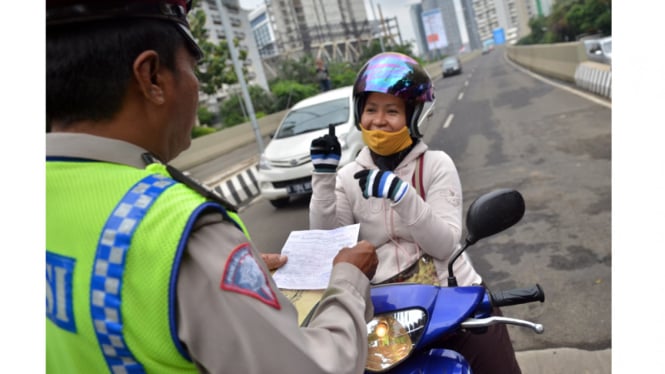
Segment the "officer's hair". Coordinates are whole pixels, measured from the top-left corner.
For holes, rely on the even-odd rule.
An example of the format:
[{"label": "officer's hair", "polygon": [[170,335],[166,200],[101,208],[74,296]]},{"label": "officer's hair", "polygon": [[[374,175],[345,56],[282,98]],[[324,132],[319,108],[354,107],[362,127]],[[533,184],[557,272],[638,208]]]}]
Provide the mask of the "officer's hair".
[{"label": "officer's hair", "polygon": [[136,57],[145,50],[155,50],[159,55],[160,63],[174,71],[176,49],[186,44],[173,23],[159,20],[138,19],[117,21],[98,21],[84,25],[80,24],[47,28],[46,47],[46,116],[48,133],[52,121],[57,120],[66,125],[83,120],[99,121],[112,119],[120,109],[132,75],[132,66]]}]

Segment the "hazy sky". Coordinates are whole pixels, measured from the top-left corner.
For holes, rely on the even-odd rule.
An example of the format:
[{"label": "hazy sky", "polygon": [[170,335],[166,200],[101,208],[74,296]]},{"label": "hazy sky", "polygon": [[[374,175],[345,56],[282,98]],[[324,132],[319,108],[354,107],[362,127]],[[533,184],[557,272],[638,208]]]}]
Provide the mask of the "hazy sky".
[{"label": "hazy sky", "polygon": [[[396,16],[403,42],[412,42],[414,52],[417,53],[418,49],[415,43],[415,32],[411,21],[409,9],[410,5],[421,1],[418,0],[371,0],[374,5],[377,18],[379,17],[377,4],[380,8],[384,18],[391,18]],[[239,0],[240,6],[246,9],[251,10],[255,9],[258,5],[263,4],[264,0]],[[364,0],[367,12],[368,19],[374,19],[370,4],[370,0]]]}]

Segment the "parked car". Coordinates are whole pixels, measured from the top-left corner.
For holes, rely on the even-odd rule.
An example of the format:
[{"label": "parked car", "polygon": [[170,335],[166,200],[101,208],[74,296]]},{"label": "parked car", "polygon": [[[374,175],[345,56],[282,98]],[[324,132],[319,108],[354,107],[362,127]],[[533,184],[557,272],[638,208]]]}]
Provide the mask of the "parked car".
[{"label": "parked car", "polygon": [[587,54],[589,60],[607,64],[611,65],[612,45],[612,36],[599,38],[583,40]]},{"label": "parked car", "polygon": [[462,72],[462,67],[460,59],[456,56],[450,56],[443,59],[442,65],[442,74],[443,78],[454,75],[461,74]]},{"label": "parked car", "polygon": [[352,85],[322,93],[298,102],[286,114],[260,158],[257,177],[261,194],[265,198],[275,207],[285,207],[293,196],[312,194],[311,179],[313,168],[310,156],[310,145],[312,140],[328,133],[328,125],[333,124],[342,149],[340,167],[352,161],[364,146],[361,132],[355,127],[352,100]]}]

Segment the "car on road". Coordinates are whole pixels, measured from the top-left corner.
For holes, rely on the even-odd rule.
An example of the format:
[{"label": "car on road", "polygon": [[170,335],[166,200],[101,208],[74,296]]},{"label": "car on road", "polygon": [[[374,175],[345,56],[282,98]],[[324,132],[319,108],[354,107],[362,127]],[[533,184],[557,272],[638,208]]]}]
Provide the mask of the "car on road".
[{"label": "car on road", "polygon": [[460,74],[462,73],[462,65],[459,57],[455,56],[449,56],[444,58],[442,62],[442,77],[445,78],[445,77]]},{"label": "car on road", "polygon": [[612,55],[612,36],[599,38],[583,40],[587,54],[589,60],[611,65]]},{"label": "car on road", "polygon": [[310,156],[310,145],[312,140],[328,133],[329,124],[335,124],[335,132],[341,146],[342,152],[339,167],[353,161],[364,145],[361,132],[355,127],[352,100],[352,86],[347,86],[319,94],[301,101],[296,104],[288,111],[269,142],[260,158],[257,178],[261,195],[277,208],[288,205],[292,197],[311,194],[312,189],[311,182],[313,167]]}]

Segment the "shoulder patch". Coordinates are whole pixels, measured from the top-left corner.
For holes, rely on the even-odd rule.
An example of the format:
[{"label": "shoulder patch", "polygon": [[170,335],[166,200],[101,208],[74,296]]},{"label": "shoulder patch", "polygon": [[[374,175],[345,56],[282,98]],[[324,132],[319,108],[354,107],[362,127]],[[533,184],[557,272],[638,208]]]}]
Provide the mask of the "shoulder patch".
[{"label": "shoulder patch", "polygon": [[236,292],[253,297],[276,309],[281,308],[274,291],[271,287],[270,283],[266,274],[259,265],[251,252],[249,243],[243,243],[233,250],[226,263],[221,282],[220,288],[224,290]]}]

